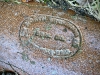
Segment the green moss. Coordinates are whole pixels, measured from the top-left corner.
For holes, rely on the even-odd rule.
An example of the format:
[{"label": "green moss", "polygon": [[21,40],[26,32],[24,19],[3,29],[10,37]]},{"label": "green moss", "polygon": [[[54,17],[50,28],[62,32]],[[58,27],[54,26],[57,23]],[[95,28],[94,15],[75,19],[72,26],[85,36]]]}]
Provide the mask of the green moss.
[{"label": "green moss", "polygon": [[23,3],[17,0],[0,0],[0,1],[7,2],[12,2],[15,3],[19,4]]},{"label": "green moss", "polygon": [[10,0],[3,0],[6,2],[10,2]]},{"label": "green moss", "polygon": [[35,61],[30,61],[31,64],[35,65]]}]

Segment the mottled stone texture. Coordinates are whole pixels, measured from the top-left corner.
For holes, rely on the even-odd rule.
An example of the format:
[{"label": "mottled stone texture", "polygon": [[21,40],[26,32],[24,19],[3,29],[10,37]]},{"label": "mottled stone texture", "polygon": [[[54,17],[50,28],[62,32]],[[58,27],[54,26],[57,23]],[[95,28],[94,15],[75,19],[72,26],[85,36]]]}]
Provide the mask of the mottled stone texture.
[{"label": "mottled stone texture", "polygon": [[[0,2],[0,60],[5,61],[3,62],[0,61],[0,67],[7,68],[11,70],[11,67],[8,65],[4,63],[4,62],[12,64],[15,66],[19,67],[17,68],[13,68],[17,71],[22,75],[26,75],[20,70],[24,70],[24,71],[31,75],[100,75],[100,22],[97,22],[87,17],[76,16],[72,16],[75,14],[71,11],[63,12],[62,10],[47,8],[49,7],[41,7],[41,5],[37,3],[29,3],[34,6],[19,5],[10,3],[6,3]],[[81,50],[83,50],[74,56],[74,57],[66,59],[62,59],[50,58],[50,57],[46,55],[41,53],[38,49],[34,48],[33,51],[26,47],[23,47],[20,43],[19,36],[19,32],[20,26],[23,20],[27,18],[29,16],[37,13],[50,15],[57,16],[68,19],[68,20],[73,22],[79,29],[81,31],[82,37],[82,46]],[[40,5],[36,7],[35,5]],[[17,69],[20,68],[22,68],[21,69]]]}]

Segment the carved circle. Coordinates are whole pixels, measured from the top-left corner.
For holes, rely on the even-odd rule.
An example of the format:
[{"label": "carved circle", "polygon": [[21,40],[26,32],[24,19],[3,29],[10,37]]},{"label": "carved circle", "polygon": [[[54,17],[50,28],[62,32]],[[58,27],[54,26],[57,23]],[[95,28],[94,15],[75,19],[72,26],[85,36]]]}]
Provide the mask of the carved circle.
[{"label": "carved circle", "polygon": [[35,47],[42,51],[42,52],[47,54],[51,56],[51,57],[55,57],[66,58],[73,56],[80,50],[81,44],[81,36],[80,32],[76,26],[75,25],[75,24],[66,19],[54,16],[47,15],[41,14],[35,14],[37,15],[33,15],[29,17],[23,21],[20,27],[19,33],[19,37],[21,42],[23,46],[27,46],[28,48],[31,47],[31,48]]}]

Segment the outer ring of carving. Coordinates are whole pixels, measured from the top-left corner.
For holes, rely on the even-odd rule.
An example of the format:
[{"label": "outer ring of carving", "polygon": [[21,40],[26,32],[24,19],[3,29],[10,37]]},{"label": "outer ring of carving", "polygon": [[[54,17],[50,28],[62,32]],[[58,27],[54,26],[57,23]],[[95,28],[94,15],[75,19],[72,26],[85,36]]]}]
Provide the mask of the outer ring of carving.
[{"label": "outer ring of carving", "polygon": [[[52,57],[63,58],[68,58],[74,56],[77,52],[78,54],[78,50],[79,51],[81,47],[82,39],[81,34],[79,30],[75,24],[67,19],[54,16],[41,14],[35,14],[37,15],[31,15],[33,16],[29,17],[22,22],[20,26],[19,33],[19,39],[21,42],[22,43],[21,35],[20,34],[22,26],[25,21],[26,20],[34,17],[35,16],[35,17],[38,16],[45,16],[51,18],[51,17],[54,18],[61,20],[63,20],[71,24],[69,25],[66,24],[65,26],[66,26],[72,30],[73,33],[74,31],[74,35],[76,38],[74,39],[78,39],[78,43],[77,41],[78,46],[76,51],[74,53],[72,52],[68,54],[69,49],[63,50],[54,50],[46,48],[41,47],[32,42],[30,42],[31,44],[35,46],[35,47],[39,49],[45,53],[49,54],[51,58]],[[40,19],[38,19],[34,22],[36,22],[40,21]],[[61,55],[61,53],[62,53],[62,54]]]}]

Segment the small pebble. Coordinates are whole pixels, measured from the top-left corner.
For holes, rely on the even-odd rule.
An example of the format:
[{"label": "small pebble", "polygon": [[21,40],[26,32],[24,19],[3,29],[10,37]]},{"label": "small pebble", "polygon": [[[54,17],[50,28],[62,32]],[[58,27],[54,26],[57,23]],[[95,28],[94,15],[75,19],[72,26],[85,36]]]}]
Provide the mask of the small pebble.
[{"label": "small pebble", "polygon": [[51,58],[46,59],[49,61],[51,61]]}]

